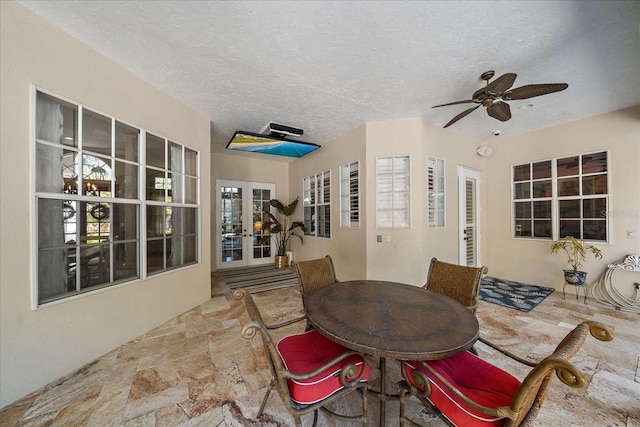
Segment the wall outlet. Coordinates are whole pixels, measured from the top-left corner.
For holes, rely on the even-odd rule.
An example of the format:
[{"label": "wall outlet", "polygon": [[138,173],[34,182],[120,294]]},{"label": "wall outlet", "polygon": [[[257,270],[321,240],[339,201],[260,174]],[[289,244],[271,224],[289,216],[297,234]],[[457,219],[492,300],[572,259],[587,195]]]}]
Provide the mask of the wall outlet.
[{"label": "wall outlet", "polygon": [[391,242],[391,237],[390,235],[386,235],[385,237],[385,241],[387,242]]}]

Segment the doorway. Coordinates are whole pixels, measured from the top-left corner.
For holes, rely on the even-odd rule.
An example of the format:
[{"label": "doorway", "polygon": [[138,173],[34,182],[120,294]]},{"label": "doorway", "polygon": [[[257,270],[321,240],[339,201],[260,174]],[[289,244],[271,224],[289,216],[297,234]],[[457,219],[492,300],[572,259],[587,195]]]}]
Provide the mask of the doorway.
[{"label": "doorway", "polygon": [[458,166],[459,210],[459,259],[458,263],[465,266],[480,267],[481,263],[479,252],[480,244],[480,196],[479,192],[480,184],[480,172],[462,166]]},{"label": "doorway", "polygon": [[263,212],[270,209],[269,200],[276,198],[275,184],[229,180],[216,180],[216,198],[217,202],[215,239],[217,259],[215,268],[220,269],[274,263],[274,258],[270,240],[260,243],[263,236],[261,228],[262,224],[269,216]]}]

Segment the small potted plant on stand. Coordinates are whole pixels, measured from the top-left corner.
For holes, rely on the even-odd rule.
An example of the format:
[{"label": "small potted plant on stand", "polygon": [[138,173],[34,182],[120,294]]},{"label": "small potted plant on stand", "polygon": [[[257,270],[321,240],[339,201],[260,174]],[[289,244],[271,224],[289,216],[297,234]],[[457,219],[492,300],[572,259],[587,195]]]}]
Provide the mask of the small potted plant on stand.
[{"label": "small potted plant on stand", "polygon": [[[602,259],[602,253],[600,249],[593,245],[586,243],[571,236],[567,236],[554,242],[551,247],[551,253],[554,254],[560,251],[564,251],[568,257],[567,262],[572,268],[563,270],[564,274],[565,285],[567,284],[581,287],[585,285],[587,272],[578,270],[582,267],[589,252],[593,254],[596,259]],[[585,304],[586,302],[586,290],[585,292]],[[563,296],[564,294],[564,285],[563,287]]]},{"label": "small potted plant on stand", "polygon": [[290,218],[296,209],[299,199],[297,198],[288,205],[285,205],[277,199],[273,199],[269,201],[270,205],[276,208],[277,212],[277,216],[268,211],[264,211],[269,215],[270,220],[263,222],[261,229],[265,232],[259,243],[264,244],[272,238],[275,244],[276,253],[275,258],[275,264],[276,268],[287,268],[289,264],[287,253],[289,239],[294,236],[300,239],[302,244],[303,238],[299,231],[304,231],[304,223],[297,221],[292,221]]}]

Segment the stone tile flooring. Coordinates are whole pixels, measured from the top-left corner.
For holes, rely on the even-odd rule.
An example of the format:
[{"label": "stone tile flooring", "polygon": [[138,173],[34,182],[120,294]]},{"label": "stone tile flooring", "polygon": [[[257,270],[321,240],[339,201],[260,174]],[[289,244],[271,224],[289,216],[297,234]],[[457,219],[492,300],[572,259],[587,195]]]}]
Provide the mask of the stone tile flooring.
[{"label": "stone tile flooring", "polygon": [[[0,411],[0,426],[291,426],[294,422],[286,412],[276,393],[272,393],[263,416],[258,421],[254,418],[269,380],[268,369],[258,345],[259,337],[249,341],[240,336],[241,325],[248,320],[241,302],[236,301],[215,274],[212,283],[212,299],[113,351],[73,373],[23,398]],[[550,353],[563,336],[583,320],[597,320],[614,329],[615,340],[604,343],[589,337],[572,362],[586,374],[588,387],[578,390],[570,389],[555,379],[534,426],[598,427],[603,426],[640,427],[640,316],[621,312],[603,306],[592,300],[586,305],[572,298],[564,300],[555,292],[531,312],[525,313],[480,301],[478,312],[482,335],[518,354],[537,360]],[[296,286],[253,294],[267,322],[279,322],[302,314],[300,294]],[[528,370],[480,343],[476,346],[480,355],[522,379]],[[422,409],[417,401],[410,400],[409,411],[429,427],[444,426],[438,418]],[[387,406],[387,426],[397,426],[398,402],[389,402]],[[377,426],[378,401],[369,399],[370,426]],[[304,321],[273,334],[277,337],[304,330]],[[399,381],[397,365],[390,360],[388,385]],[[336,426],[320,415],[319,426]],[[311,421],[308,415],[302,422],[307,426]],[[348,409],[349,401],[339,403]]]}]

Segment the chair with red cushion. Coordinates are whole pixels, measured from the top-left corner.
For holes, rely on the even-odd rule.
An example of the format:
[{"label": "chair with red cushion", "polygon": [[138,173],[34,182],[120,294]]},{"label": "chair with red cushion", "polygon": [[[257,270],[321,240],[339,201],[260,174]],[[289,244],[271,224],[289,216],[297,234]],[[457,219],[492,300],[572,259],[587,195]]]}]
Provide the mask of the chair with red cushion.
[{"label": "chair with red cushion", "polygon": [[[313,426],[316,426],[318,410],[322,410],[324,414],[332,418],[344,421],[367,423],[367,396],[370,365],[364,356],[328,339],[315,330],[287,336],[275,344],[251,295],[247,292],[240,290],[234,293],[234,298],[243,300],[251,321],[242,328],[242,336],[250,340],[259,332],[262,338],[263,348],[271,370],[272,378],[257,415],[257,419],[262,413],[272,390],[277,390],[288,412],[292,415],[297,426],[301,425],[301,415],[314,412]],[[359,415],[345,415],[334,412],[326,407],[329,403],[345,398],[347,394],[361,389],[362,409]]]},{"label": "chair with red cushion", "polygon": [[597,340],[608,341],[614,338],[610,329],[599,323],[587,321],[580,324],[565,337],[552,354],[536,364],[527,361],[495,347],[499,351],[533,368],[521,382],[510,374],[473,354],[466,351],[444,359],[428,361],[403,361],[400,366],[403,379],[401,383],[400,425],[420,426],[405,415],[405,405],[410,396],[414,396],[435,413],[449,426],[480,427],[509,427],[530,425],[537,415],[546,393],[554,372],[563,383],[575,388],[581,388],[586,384],[585,377],[568,361],[579,351],[589,331]]},{"label": "chair with red cushion", "polygon": [[[324,258],[295,262],[295,269],[299,280],[300,288],[303,300],[312,293],[321,288],[338,283],[332,259],[330,255],[326,255]],[[306,330],[312,330],[312,325],[307,321]]]},{"label": "chair with red cushion", "polygon": [[423,288],[439,293],[455,300],[462,304],[475,314],[480,288],[482,277],[487,274],[488,270],[486,266],[478,267],[471,267],[448,263],[441,261],[434,257],[431,260],[426,282],[423,286]]}]

